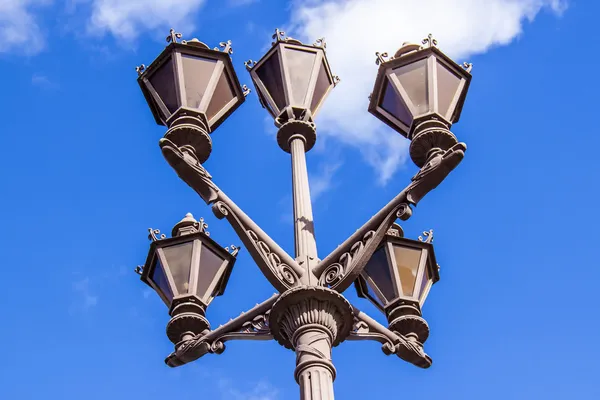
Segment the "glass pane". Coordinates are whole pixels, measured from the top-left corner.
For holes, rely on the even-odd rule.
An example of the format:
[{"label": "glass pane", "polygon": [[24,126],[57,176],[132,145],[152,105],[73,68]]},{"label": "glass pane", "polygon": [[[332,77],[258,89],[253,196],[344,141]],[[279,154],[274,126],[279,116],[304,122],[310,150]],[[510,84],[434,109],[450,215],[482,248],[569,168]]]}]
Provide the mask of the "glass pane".
[{"label": "glass pane", "polygon": [[387,84],[384,89],[383,100],[380,107],[389,113],[408,126],[410,126],[412,119],[411,115],[394,89],[387,78]]},{"label": "glass pane", "polygon": [[332,83],[328,75],[326,65],[324,61],[321,65],[312,99],[310,108],[313,115],[321,102],[327,91],[332,84]]},{"label": "glass pane", "polygon": [[314,64],[316,57],[316,53],[293,49],[286,49],[284,54],[286,58],[285,61],[288,73],[292,90],[292,104],[298,105],[302,105],[308,90],[309,83],[313,70]]},{"label": "glass pane", "polygon": [[167,299],[169,302],[172,301],[173,295],[172,290],[171,292],[170,286],[166,277],[162,264],[157,257],[151,272],[150,279],[159,288],[162,293]]},{"label": "glass pane", "polygon": [[217,62],[216,60],[199,58],[191,55],[182,54],[182,62],[184,79],[185,83],[186,101],[185,106],[192,108],[198,108],[203,97]]},{"label": "glass pane", "polygon": [[407,94],[414,107],[419,115],[428,111],[428,96],[427,73],[427,59],[423,59],[394,70],[394,72]]},{"label": "glass pane", "polygon": [[281,73],[281,67],[279,59],[279,53],[275,51],[266,62],[257,69],[256,73],[275,103],[279,110],[285,107],[285,96]]},{"label": "glass pane", "polygon": [[210,101],[206,114],[209,121],[211,119],[222,110],[224,106],[230,102],[235,96],[234,92],[232,88],[226,73],[225,70],[223,70],[219,79],[212,98]]},{"label": "glass pane", "polygon": [[394,290],[394,284],[391,273],[386,251],[385,252],[385,246],[375,252],[367,264],[364,270],[365,274],[372,280],[384,297],[381,299],[384,303],[397,297]]},{"label": "glass pane", "polygon": [[426,264],[425,269],[425,274],[424,278],[421,283],[419,291],[419,296],[423,296],[422,295],[430,279],[430,275],[428,266]]},{"label": "glass pane", "polygon": [[443,117],[448,113],[450,105],[457,91],[461,79],[452,72],[443,64],[438,59],[437,64],[437,80],[438,102],[438,111]]},{"label": "glass pane", "polygon": [[186,243],[163,248],[164,255],[179,294],[187,294],[189,291],[190,271],[193,247],[193,242]]},{"label": "glass pane", "polygon": [[199,273],[198,279],[197,294],[200,298],[211,297],[213,293],[206,293],[208,290],[210,285],[219,272],[219,270],[223,263],[223,259],[217,255],[207,246],[203,243],[201,250]]},{"label": "glass pane", "polygon": [[408,248],[397,245],[393,245],[394,251],[394,255],[396,262],[401,283],[402,295],[407,296],[413,296],[416,280],[416,276],[420,262],[422,250],[413,248]]},{"label": "glass pane", "polygon": [[179,101],[176,93],[174,69],[171,57],[165,62],[159,68],[149,79],[150,83],[161,99],[169,111],[172,113],[179,108]]}]

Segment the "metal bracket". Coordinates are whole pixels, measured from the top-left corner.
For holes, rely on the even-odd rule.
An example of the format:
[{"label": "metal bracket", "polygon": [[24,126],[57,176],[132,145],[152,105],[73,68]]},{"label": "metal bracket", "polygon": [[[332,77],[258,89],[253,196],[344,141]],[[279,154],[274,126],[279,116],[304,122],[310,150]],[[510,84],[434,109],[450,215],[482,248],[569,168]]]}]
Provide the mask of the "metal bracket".
[{"label": "metal bracket", "polygon": [[347,339],[352,341],[369,340],[373,340],[382,344],[382,351],[387,355],[395,354],[404,360],[422,368],[429,368],[432,364],[432,359],[425,353],[421,344],[413,340],[409,339],[398,333],[388,329],[355,307],[353,305],[354,315],[354,325],[352,331]]},{"label": "metal bracket", "polygon": [[262,303],[257,305],[248,311],[213,330],[203,335],[199,335],[191,339],[178,344],[175,352],[171,353],[165,360],[166,364],[171,367],[177,367],[193,361],[203,356],[208,353],[219,354],[223,353],[225,349],[225,342],[232,340],[269,340],[273,339],[268,323],[270,310],[275,301],[279,298],[280,294],[275,294]]},{"label": "metal bracket", "polygon": [[463,159],[466,148],[465,143],[457,143],[448,150],[435,153],[413,178],[410,184],[359,229],[318,264],[313,271],[315,275],[324,284],[340,292],[346,290],[358,276],[396,218],[407,220],[413,214],[408,204],[416,205],[425,195],[438,186]]},{"label": "metal bracket", "polygon": [[261,271],[273,286],[281,293],[301,283],[301,278],[305,274],[305,270],[275,242],[247,215],[212,181],[212,177],[195,156],[194,150],[188,146],[179,147],[169,140],[164,138],[159,142],[164,157],[181,179],[197,192],[200,197],[208,204],[213,204],[213,212],[219,219],[226,218],[233,228]]}]

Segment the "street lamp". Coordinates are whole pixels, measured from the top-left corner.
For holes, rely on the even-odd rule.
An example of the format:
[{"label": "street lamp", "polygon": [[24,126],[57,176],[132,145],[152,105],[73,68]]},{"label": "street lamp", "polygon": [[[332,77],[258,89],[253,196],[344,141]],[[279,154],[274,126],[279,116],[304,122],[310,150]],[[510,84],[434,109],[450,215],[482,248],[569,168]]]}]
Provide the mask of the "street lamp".
[{"label": "street lamp", "polygon": [[192,145],[200,162],[207,161],[213,146],[209,135],[234,111],[244,102],[246,89],[240,87],[230,56],[233,52],[230,41],[220,43],[221,51],[217,48],[211,50],[209,46],[196,39],[178,42],[182,35],[172,30],[166,40],[169,44],[157,58],[146,68],[143,64],[137,68],[139,84],[157,123],[170,127],[165,136],[178,145]]},{"label": "street lamp", "polygon": [[423,167],[431,151],[437,149],[446,150],[457,143],[457,139],[449,130],[450,126],[459,120],[470,82],[472,65],[467,63],[461,67],[437,48],[437,40],[430,36],[422,41],[425,46],[405,43],[390,60],[386,60],[387,53],[377,53],[377,64],[380,65],[373,93],[370,98],[369,112],[401,134],[411,140],[410,154],[417,167]]},{"label": "street lamp", "polygon": [[[173,228],[173,238],[167,239],[151,228],[152,243],[146,264],[140,271],[143,281],[153,287],[169,308],[171,318],[166,333],[176,348],[164,361],[173,368],[193,361],[208,353],[221,354],[228,340],[273,340],[296,352],[295,378],[299,385],[302,399],[333,400],[333,382],[337,373],[330,356],[332,348],[347,340],[376,340],[386,355],[393,354],[419,367],[428,368],[433,361],[422,349],[430,330],[421,315],[421,308],[432,285],[440,279],[432,244],[433,232],[429,231],[418,241],[405,238],[397,221],[410,219],[414,205],[441,183],[463,159],[466,149],[448,129],[458,118],[471,76],[436,48],[431,35],[424,43],[430,46],[405,45],[389,62],[377,52],[380,67],[369,110],[411,140],[411,156],[420,169],[411,182],[351,236],[323,259],[318,256],[305,154],[314,146],[317,137],[314,118],[328,94],[339,81],[329,68],[324,38],[309,46],[276,30],[271,48],[258,62],[250,60],[245,63],[256,88],[259,100],[275,120],[279,147],[291,155],[295,253],[292,258],[218,187],[202,164],[211,152],[206,135],[240,104],[248,90],[240,87],[230,62],[229,42],[223,44],[224,52],[209,49],[196,40],[174,43],[182,36],[171,30],[166,51],[146,70],[141,68],[140,83],[157,121],[169,126],[169,132],[158,142],[164,157],[180,178],[196,191],[217,217],[228,221],[258,267],[278,293],[216,329],[211,329],[205,315],[206,308],[214,297],[222,294],[234,262],[237,249],[232,254],[208,237],[204,223],[188,215]],[[384,326],[349,303],[342,293],[354,284],[361,297],[370,299],[388,318],[388,327]],[[191,107],[184,91],[181,81],[207,88]],[[231,91],[210,111],[218,89],[209,89],[225,78]],[[194,56],[195,67],[186,70],[178,60],[184,53]],[[156,78],[163,70],[164,59],[176,60],[166,68],[168,79]],[[218,79],[217,67],[207,67],[211,63],[223,63]]]},{"label": "street lamp", "polygon": [[380,246],[375,252],[363,270],[355,284],[359,297],[367,298],[379,309],[385,313],[388,319],[390,329],[416,340],[422,344],[427,340],[429,333],[429,328],[425,320],[421,316],[421,308],[427,296],[432,285],[439,280],[439,272],[432,244],[433,236],[433,231],[425,232],[427,239],[417,241],[404,238],[402,228],[395,223],[388,231]]},{"label": "street lamp", "polygon": [[149,229],[152,242],[145,266],[139,269],[141,280],[153,288],[168,307],[172,318],[167,326],[167,335],[174,344],[209,330],[210,326],[205,317],[205,311],[212,300],[223,293],[232,270],[238,250],[233,245],[231,254],[228,248],[223,248],[210,238],[204,220],[196,221],[189,212],[172,230],[172,238],[166,238],[159,230]]}]

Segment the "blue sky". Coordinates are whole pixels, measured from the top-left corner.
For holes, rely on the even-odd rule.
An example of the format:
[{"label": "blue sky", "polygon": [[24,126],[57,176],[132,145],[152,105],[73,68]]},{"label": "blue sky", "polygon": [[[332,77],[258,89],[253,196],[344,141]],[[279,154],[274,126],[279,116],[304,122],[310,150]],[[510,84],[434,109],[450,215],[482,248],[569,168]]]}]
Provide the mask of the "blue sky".
[{"label": "blue sky", "polygon": [[[434,33],[442,49],[459,61],[474,62],[473,81],[461,119],[452,131],[470,147],[463,162],[440,187],[426,197],[403,227],[410,238],[433,227],[441,280],[432,290],[423,311],[432,331],[425,348],[435,361],[431,369],[423,371],[394,357],[386,357],[375,342],[346,342],[332,352],[338,372],[335,388],[338,399],[391,398],[472,399],[600,399],[596,360],[600,355],[597,286],[600,274],[596,251],[600,170],[595,152],[600,143],[596,122],[598,85],[594,68],[598,63],[597,2],[581,0],[405,0],[299,0],[291,3],[273,0],[189,0],[140,2],[131,0],[0,0],[1,132],[4,148],[0,163],[3,275],[0,384],[1,399],[196,399],[271,400],[297,398],[298,388],[293,378],[294,354],[268,342],[233,342],[221,356],[209,355],[190,365],[170,370],[162,360],[173,349],[164,332],[169,315],[158,297],[141,283],[132,269],[146,260],[148,226],[167,231],[189,211],[208,220],[211,236],[223,245],[240,243],[226,221],[219,221],[190,188],[178,179],[162,157],[157,143],[165,129],[155,124],[136,82],[135,65],[149,64],[162,49],[170,26],[212,45],[231,38],[234,49],[233,59],[241,82],[251,84],[242,62],[261,57],[276,26],[305,41],[326,36],[331,67],[342,79],[318,119],[319,143],[308,155],[319,254],[323,258],[407,184],[417,168],[407,158],[407,142],[367,113],[367,97],[376,73],[374,51],[394,52],[402,43]],[[286,250],[292,254],[290,157],[276,146],[273,125],[253,94],[213,135],[213,152],[206,165],[217,183]],[[225,294],[213,302],[207,315],[214,327],[274,293],[245,250],[241,251]],[[376,310],[349,290],[348,298],[382,322]]]}]

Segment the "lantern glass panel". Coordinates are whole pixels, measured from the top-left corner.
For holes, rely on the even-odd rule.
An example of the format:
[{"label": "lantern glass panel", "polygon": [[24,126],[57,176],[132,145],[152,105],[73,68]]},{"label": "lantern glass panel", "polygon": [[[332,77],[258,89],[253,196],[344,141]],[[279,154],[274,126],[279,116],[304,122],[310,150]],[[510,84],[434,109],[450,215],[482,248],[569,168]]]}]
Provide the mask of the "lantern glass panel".
[{"label": "lantern glass panel", "polygon": [[179,103],[175,83],[175,77],[172,59],[169,58],[156,70],[148,80],[161,99],[169,111],[171,113],[172,113],[179,108]]},{"label": "lantern glass panel", "polygon": [[367,264],[364,270],[366,275],[370,278],[377,287],[383,296],[381,299],[384,303],[397,297],[395,294],[394,285],[385,246],[383,246],[375,252]]},{"label": "lantern glass panel", "polygon": [[204,95],[217,62],[216,60],[201,58],[192,55],[182,54],[182,65],[185,84],[186,101],[185,105],[191,108],[198,109]]},{"label": "lantern glass panel", "polygon": [[386,79],[387,83],[384,89],[383,98],[381,106],[385,111],[392,115],[407,126],[410,126],[412,119],[410,113],[394,89],[390,82]]},{"label": "lantern glass panel", "polygon": [[162,264],[157,256],[151,273],[150,279],[162,293],[166,298],[168,302],[171,302],[173,298],[173,293],[171,289]]},{"label": "lantern glass panel", "polygon": [[429,269],[426,265],[423,278],[420,286],[419,295],[421,299],[423,299],[423,295],[426,290],[426,288],[431,279]]},{"label": "lantern glass panel", "polygon": [[410,248],[394,245],[393,247],[394,251],[394,255],[401,285],[401,295],[406,296],[413,296],[416,279],[420,263],[422,251],[421,249]]},{"label": "lantern glass panel", "polygon": [[225,70],[222,72],[217,84],[211,100],[207,110],[207,116],[208,120],[212,119],[216,115],[235,97],[235,94],[230,83]]},{"label": "lantern glass panel", "polygon": [[427,59],[423,59],[398,68],[393,71],[406,92],[415,109],[415,112],[419,115],[425,113],[429,110],[428,93]]},{"label": "lantern glass panel", "polygon": [[203,244],[201,250],[197,289],[196,293],[200,298],[211,297],[213,293],[207,293],[210,286],[219,272],[220,269],[223,264],[224,260],[219,256],[209,247]]},{"label": "lantern glass panel", "polygon": [[308,89],[313,70],[316,57],[316,53],[297,49],[286,49],[285,52],[287,72],[289,73],[289,77],[292,93],[291,104],[303,105]]},{"label": "lantern glass panel", "polygon": [[450,110],[449,109],[458,89],[461,79],[446,67],[446,66],[437,59],[437,81],[438,103],[438,113],[445,117]]},{"label": "lantern glass panel", "polygon": [[320,66],[315,88],[311,102],[310,110],[314,115],[315,113],[328,90],[332,83],[329,76],[326,65],[324,60]]},{"label": "lantern glass panel", "polygon": [[281,72],[281,66],[279,58],[279,53],[275,52],[257,69],[256,74],[261,81],[278,108],[280,110],[285,107],[285,95]]},{"label": "lantern glass panel", "polygon": [[180,244],[163,248],[164,255],[176,287],[178,294],[185,294],[189,293],[190,272],[193,247],[194,241],[186,243]]}]

